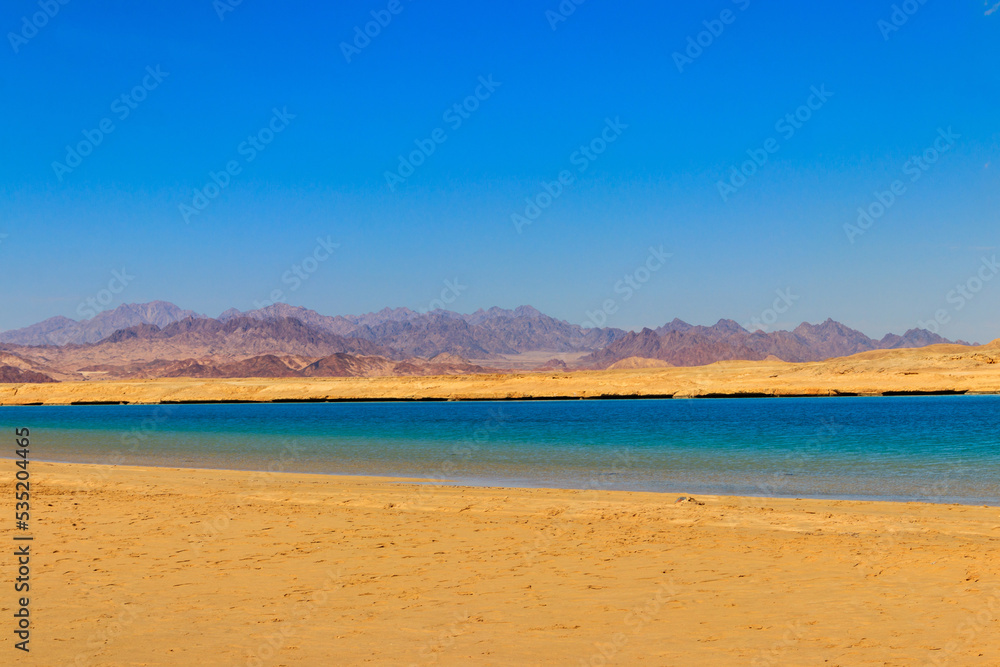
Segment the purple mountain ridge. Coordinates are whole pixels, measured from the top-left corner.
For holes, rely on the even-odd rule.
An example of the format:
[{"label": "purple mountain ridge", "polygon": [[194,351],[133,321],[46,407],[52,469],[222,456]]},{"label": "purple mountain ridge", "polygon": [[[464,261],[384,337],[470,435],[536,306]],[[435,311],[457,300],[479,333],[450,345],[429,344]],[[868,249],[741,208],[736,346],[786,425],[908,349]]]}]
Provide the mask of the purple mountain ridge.
[{"label": "purple mountain ridge", "polygon": [[126,304],[79,322],[57,316],[34,325],[0,334],[0,343],[10,346],[108,345],[142,341],[147,345],[195,344],[213,346],[223,344],[230,356],[269,354],[308,354],[306,350],[383,355],[391,359],[431,358],[444,353],[466,359],[490,360],[527,353],[573,353],[585,355],[578,363],[579,367],[602,368],[629,357],[655,358],[680,366],[700,365],[722,360],[761,360],[771,355],[789,362],[815,361],[873,350],[917,347],[952,342],[924,329],[912,329],[901,335],[889,334],[878,341],[831,319],[819,324],[803,323],[791,331],[749,332],[733,320],[724,319],[711,326],[695,326],[676,318],[660,327],[636,332],[612,328],[588,328],[555,319],[528,305],[510,309],[495,307],[464,314],[442,310],[420,313],[408,308],[388,308],[361,315],[325,315],[307,308],[281,303],[246,312],[230,309],[213,319],[166,302],[158,301],[145,304]]},{"label": "purple mountain ridge", "polygon": [[113,310],[103,311],[91,319],[78,322],[65,317],[54,317],[24,328],[0,333],[0,343],[9,343],[19,345],[52,345],[59,346],[73,343],[78,344],[95,343],[119,330],[142,324],[150,324],[161,327],[188,317],[206,317],[187,310],[183,310],[171,303],[162,301],[156,301],[144,304],[124,304]]}]

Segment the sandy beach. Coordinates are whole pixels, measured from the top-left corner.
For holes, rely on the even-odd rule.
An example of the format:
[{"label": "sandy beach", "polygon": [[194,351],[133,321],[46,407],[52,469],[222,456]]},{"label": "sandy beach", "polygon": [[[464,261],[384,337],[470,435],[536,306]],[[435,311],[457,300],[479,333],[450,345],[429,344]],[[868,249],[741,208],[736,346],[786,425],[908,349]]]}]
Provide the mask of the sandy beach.
[{"label": "sandy beach", "polygon": [[[584,490],[469,488],[378,478],[33,463],[32,652],[20,665],[304,665],[337,664],[412,665],[628,665],[988,665],[1000,654],[1000,521],[997,508],[929,504],[698,496],[695,501],[676,502],[685,492],[661,494]],[[0,612],[9,619],[14,601],[11,591],[0,597]],[[4,631],[1,651],[11,656],[13,633]],[[3,522],[3,540],[11,545],[12,525]]]}]

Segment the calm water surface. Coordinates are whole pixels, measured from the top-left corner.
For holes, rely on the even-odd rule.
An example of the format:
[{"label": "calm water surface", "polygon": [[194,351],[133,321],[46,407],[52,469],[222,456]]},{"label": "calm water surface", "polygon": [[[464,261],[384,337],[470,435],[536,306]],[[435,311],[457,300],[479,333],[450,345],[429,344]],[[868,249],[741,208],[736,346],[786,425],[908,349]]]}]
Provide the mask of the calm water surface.
[{"label": "calm water surface", "polygon": [[12,436],[14,427],[31,427],[34,459],[53,461],[420,477],[472,484],[614,489],[752,495],[921,500],[1000,505],[1000,396],[943,396],[916,397],[654,400],[624,400],[135,406],[0,407],[0,428]]}]

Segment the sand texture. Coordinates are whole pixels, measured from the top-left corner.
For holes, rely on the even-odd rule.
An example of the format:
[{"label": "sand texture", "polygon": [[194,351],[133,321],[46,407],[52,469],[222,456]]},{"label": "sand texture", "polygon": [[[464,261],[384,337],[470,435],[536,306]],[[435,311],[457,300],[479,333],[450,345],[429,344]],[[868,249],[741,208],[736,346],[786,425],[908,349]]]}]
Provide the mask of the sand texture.
[{"label": "sand texture", "polygon": [[874,395],[888,393],[1000,393],[1000,340],[984,346],[937,345],[919,349],[881,350],[821,362],[793,363],[778,361],[730,361],[695,367],[648,368],[594,371],[523,373],[432,377],[225,379],[179,379],[75,382],[0,385],[0,405],[95,403],[139,403],[240,401],[362,400],[572,398],[660,396],[685,397],[714,396],[787,396]]},{"label": "sand texture", "polygon": [[[447,487],[371,478],[92,466],[35,463],[33,469],[32,652],[24,665],[803,665],[997,665],[1000,654],[1000,519],[997,508],[900,503],[713,497],[678,503],[679,494]],[[9,619],[14,597],[9,589],[0,598],[0,614]],[[14,656],[11,632],[0,633],[1,655]],[[0,524],[4,544],[11,544],[11,523]]]}]

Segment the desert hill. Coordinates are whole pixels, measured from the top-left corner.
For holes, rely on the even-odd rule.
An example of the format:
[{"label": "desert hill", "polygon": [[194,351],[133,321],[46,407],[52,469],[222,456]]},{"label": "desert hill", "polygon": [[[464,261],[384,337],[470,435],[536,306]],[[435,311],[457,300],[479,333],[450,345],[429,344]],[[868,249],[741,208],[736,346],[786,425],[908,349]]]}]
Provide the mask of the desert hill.
[{"label": "desert hill", "polygon": [[8,384],[0,386],[0,404],[136,403],[242,401],[435,400],[491,400],[541,398],[661,397],[665,398],[825,396],[980,393],[1000,393],[1000,339],[986,346],[970,347],[945,343],[918,349],[877,350],[819,362],[792,363],[781,361],[723,361],[703,366],[565,372],[561,371],[521,373],[448,375],[429,377],[328,377],[167,379],[37,384]]},{"label": "desert hill", "polygon": [[648,368],[658,368],[669,367],[673,364],[662,360],[639,357],[627,357],[608,366],[607,370],[633,369]]}]

